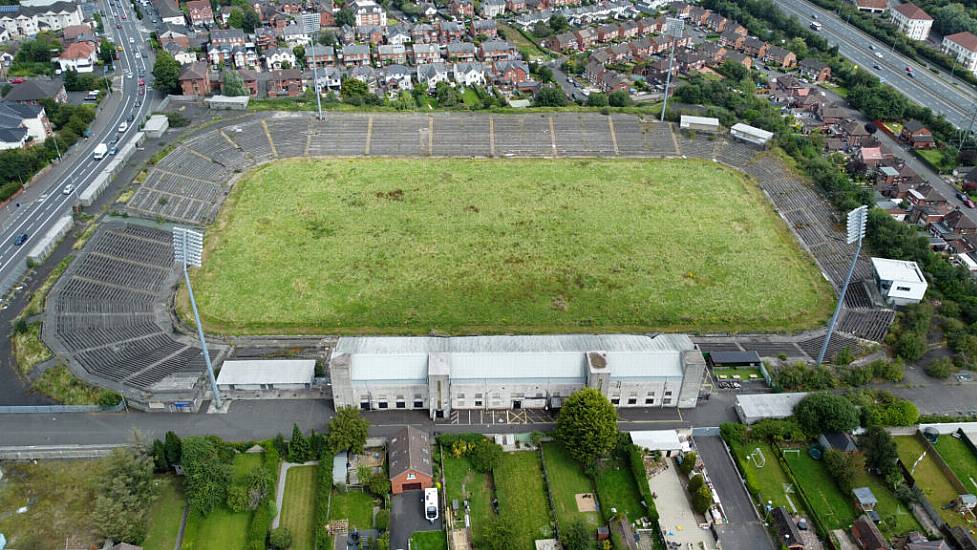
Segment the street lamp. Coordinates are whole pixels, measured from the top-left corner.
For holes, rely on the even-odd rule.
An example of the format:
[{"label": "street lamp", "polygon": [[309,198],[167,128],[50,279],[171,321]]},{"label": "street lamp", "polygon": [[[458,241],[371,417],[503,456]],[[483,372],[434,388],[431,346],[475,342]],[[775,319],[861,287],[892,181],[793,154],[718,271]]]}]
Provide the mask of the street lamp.
[{"label": "street lamp", "polygon": [[199,339],[212,391],[215,406],[218,411],[221,407],[221,397],[218,389],[203,330],[188,271],[188,266],[192,265],[198,268],[202,265],[203,234],[187,228],[179,227],[173,227],[173,236],[174,261],[181,264],[196,325]]},{"label": "street lamp", "polygon": [[668,69],[664,93],[664,97],[662,109],[660,117],[660,121],[664,122],[665,118],[671,78],[672,74],[674,58],[675,44],[683,35],[684,31],[684,20],[677,18],[666,18],[665,35],[671,38],[671,44]]},{"label": "street lamp", "polygon": [[827,332],[816,362],[816,366],[821,366],[827,351],[831,337],[841,311],[849,284],[854,272],[861,249],[866,227],[868,212],[868,207],[864,205],[849,212],[847,218],[847,244],[856,243],[856,247],[849,270],[842,286],[835,310],[828,326]]}]

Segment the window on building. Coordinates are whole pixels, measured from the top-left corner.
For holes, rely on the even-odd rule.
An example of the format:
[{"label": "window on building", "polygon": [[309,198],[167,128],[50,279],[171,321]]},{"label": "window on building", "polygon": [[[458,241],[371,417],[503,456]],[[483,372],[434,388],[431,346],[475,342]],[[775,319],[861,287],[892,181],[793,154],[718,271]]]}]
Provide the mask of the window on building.
[{"label": "window on building", "polygon": [[666,405],[670,405],[672,401],[671,398],[666,398],[663,400],[663,404]]},{"label": "window on building", "polygon": [[649,397],[645,399],[645,404],[654,404],[654,399],[653,397]]},{"label": "window on building", "polygon": [[388,404],[387,401],[382,401],[378,402],[378,408],[381,409],[386,409],[388,408]]},{"label": "window on building", "polygon": [[628,405],[632,405],[636,404],[637,400],[637,398],[635,397],[629,397],[627,401]]},{"label": "window on building", "polygon": [[412,473],[408,473],[406,479],[408,480],[412,480],[416,479],[416,474]]},{"label": "window on building", "polygon": [[670,396],[672,395],[672,391],[665,391],[664,395],[666,396]]},{"label": "window on building", "polygon": [[483,394],[481,393],[476,393],[475,396],[476,399],[481,399],[483,398]]},{"label": "window on building", "polygon": [[474,406],[477,407],[481,407],[483,406],[483,402],[482,400],[476,399],[474,403]]},{"label": "window on building", "polygon": [[616,406],[620,404],[620,399],[618,398],[614,398],[612,399],[611,400],[612,404]]},{"label": "window on building", "polygon": [[361,401],[360,404],[360,409],[363,410],[370,410],[370,402],[368,401]]},{"label": "window on building", "polygon": [[908,287],[896,286],[898,287],[896,287],[898,291],[901,291],[908,292],[912,290]]},{"label": "window on building", "polygon": [[423,402],[423,400],[413,400],[413,408],[418,409],[420,409],[424,407]]},{"label": "window on building", "polygon": [[464,393],[461,393],[457,394],[456,398],[460,400],[464,400],[465,399],[465,395]]},{"label": "window on building", "polygon": [[400,400],[396,402],[396,408],[399,409],[404,409],[406,408],[406,404],[404,401]]}]

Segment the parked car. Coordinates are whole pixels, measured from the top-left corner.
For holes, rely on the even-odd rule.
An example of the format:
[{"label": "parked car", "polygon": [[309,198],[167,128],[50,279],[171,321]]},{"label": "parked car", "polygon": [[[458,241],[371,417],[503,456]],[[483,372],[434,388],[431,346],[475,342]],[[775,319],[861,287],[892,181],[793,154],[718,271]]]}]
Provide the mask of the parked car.
[{"label": "parked car", "polygon": [[19,77],[18,77],[10,80],[10,83],[13,84],[20,84],[26,81],[24,80],[26,79]]}]

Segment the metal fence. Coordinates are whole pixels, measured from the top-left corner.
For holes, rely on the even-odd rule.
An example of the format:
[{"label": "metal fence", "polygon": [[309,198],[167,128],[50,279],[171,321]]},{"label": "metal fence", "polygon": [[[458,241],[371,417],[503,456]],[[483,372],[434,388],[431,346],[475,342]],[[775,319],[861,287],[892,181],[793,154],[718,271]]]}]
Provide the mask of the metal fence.
[{"label": "metal fence", "polygon": [[95,405],[42,405],[32,406],[28,405],[22,406],[0,406],[0,414],[44,414],[67,413],[117,412],[119,412],[125,409],[125,403],[121,400],[117,405],[106,407]]}]

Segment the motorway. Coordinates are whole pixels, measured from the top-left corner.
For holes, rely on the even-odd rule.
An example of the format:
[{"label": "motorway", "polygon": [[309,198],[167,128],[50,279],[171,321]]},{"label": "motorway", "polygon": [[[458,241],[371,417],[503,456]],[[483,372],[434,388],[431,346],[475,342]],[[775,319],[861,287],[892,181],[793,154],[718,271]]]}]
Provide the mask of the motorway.
[{"label": "motorway", "polygon": [[[32,247],[59,218],[70,212],[79,195],[112,159],[108,156],[97,162],[92,157],[95,147],[102,142],[109,144],[116,134],[121,145],[133,137],[145,115],[151,112],[151,96],[139,95],[139,71],[144,73],[147,87],[151,84],[152,52],[148,45],[148,32],[141,28],[143,23],[134,16],[132,8],[127,0],[101,0],[100,5],[106,32],[123,49],[116,64],[116,76],[113,80],[113,93],[103,99],[103,105],[92,126],[93,135],[77,144],[64,154],[64,159],[0,211],[0,296],[5,295],[26,268],[26,257]],[[13,245],[15,237],[26,233],[29,240],[20,246]],[[131,114],[133,119],[127,130],[121,133],[117,132],[119,125],[128,119]],[[61,192],[67,184],[73,185],[73,190],[67,194]],[[145,52],[148,57],[144,59],[139,52]]]},{"label": "motorway", "polygon": [[[917,103],[928,107],[937,113],[941,113],[953,124],[960,128],[968,128],[977,98],[977,91],[970,85],[941,71],[938,76],[922,65],[891,50],[891,45],[880,42],[847,23],[836,14],[803,0],[774,0],[779,8],[789,15],[795,16],[806,26],[813,20],[812,15],[817,14],[822,27],[821,34],[832,44],[838,46],[841,54],[855,63],[879,76],[882,81],[890,85]],[[914,77],[908,77],[906,66],[913,68]],[[872,68],[877,64],[882,70]]]}]

